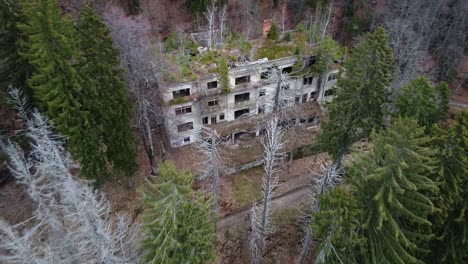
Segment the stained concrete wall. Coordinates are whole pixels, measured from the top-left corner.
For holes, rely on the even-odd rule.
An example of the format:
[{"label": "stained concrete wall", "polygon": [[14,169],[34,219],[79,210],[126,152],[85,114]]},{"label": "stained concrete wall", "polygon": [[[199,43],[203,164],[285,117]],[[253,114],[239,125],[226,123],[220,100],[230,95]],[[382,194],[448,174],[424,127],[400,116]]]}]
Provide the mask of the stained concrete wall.
[{"label": "stained concrete wall", "polygon": [[[161,88],[162,96],[165,105],[164,110],[164,115],[165,125],[170,141],[172,147],[178,147],[198,141],[200,131],[203,126],[203,118],[208,118],[208,126],[215,118],[217,123],[226,122],[235,120],[235,111],[243,109],[249,109],[249,115],[257,115],[259,107],[265,107],[265,114],[272,111],[273,101],[276,87],[275,84],[268,84],[261,78],[261,74],[272,67],[277,67],[280,69],[293,66],[297,57],[289,57],[261,63],[255,63],[234,69],[229,70],[229,80],[231,91],[229,94],[224,94],[219,87],[214,89],[207,89],[207,83],[217,80],[217,75],[208,76],[196,81]],[[318,80],[318,76],[313,76],[312,84],[303,85],[303,77],[290,81],[290,88],[292,91],[292,95],[289,101],[295,104],[295,97],[299,97],[299,103],[305,103],[302,96],[306,94],[306,101],[312,101],[311,93],[316,91],[316,97],[321,101],[329,101],[332,97],[323,97],[325,91],[332,88],[335,84],[336,80],[327,81],[329,74],[336,74],[339,70],[331,70],[326,76],[325,89],[323,89],[320,95],[317,94]],[[172,92],[177,90],[190,88],[190,96],[186,97],[187,102],[176,105],[170,105],[173,98]],[[192,113],[180,115],[175,115],[175,109],[182,106],[192,106]],[[188,122],[193,122],[193,129],[183,132],[177,132],[177,125],[182,124]],[[235,103],[235,95],[249,92],[249,101]],[[245,84],[235,86],[235,78],[250,75],[250,82]],[[216,106],[209,106],[207,102],[217,99],[218,103]],[[265,90],[265,96],[259,96],[261,90]],[[224,115],[224,120],[220,120],[220,115]],[[189,138],[189,142],[183,140]]]}]

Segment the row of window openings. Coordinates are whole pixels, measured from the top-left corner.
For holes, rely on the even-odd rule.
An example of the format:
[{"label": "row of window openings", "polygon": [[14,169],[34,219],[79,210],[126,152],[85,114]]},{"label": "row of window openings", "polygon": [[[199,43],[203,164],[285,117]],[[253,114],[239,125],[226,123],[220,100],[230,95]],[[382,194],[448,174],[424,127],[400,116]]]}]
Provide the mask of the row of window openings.
[{"label": "row of window openings", "polygon": [[[324,95],[325,97],[332,96],[334,93],[334,89],[329,89],[325,91]],[[316,92],[311,92],[310,95],[310,100],[316,100]],[[308,102],[307,101],[307,94],[303,94],[302,96],[302,103]],[[295,103],[300,103],[301,101],[301,97],[299,96],[295,97]]]},{"label": "row of window openings", "polygon": [[329,75],[327,80],[330,81],[338,79],[337,78],[337,74],[331,74]]},{"label": "row of window openings", "polygon": [[[307,119],[300,118],[302,119],[299,119],[299,123],[301,124],[305,124],[306,122],[308,123],[312,123],[316,122],[316,117],[311,117]],[[297,120],[298,119],[295,118],[291,119],[291,124],[295,124]]]},{"label": "row of window openings", "polygon": [[[211,117],[211,124],[216,124],[218,122],[217,117],[216,115],[212,116]],[[202,123],[203,125],[207,125],[209,120],[209,118],[207,117],[203,117],[202,119]],[[219,115],[219,121],[221,121],[225,120],[225,116],[223,112],[222,114]]]},{"label": "row of window openings", "polygon": [[[173,99],[180,98],[191,95],[190,94],[190,90],[191,89],[187,88],[186,89],[182,89],[174,91],[173,92]],[[250,76],[242,76],[244,77],[239,77],[235,79],[235,85],[237,85],[250,82]],[[214,89],[218,87],[218,81],[207,82],[207,89]],[[313,81],[313,77],[309,76],[310,77],[304,77],[303,80],[303,84],[306,85],[311,85]],[[269,77],[269,72],[263,72],[261,75],[261,79],[268,79]],[[292,67],[287,67],[283,69],[283,73],[289,73],[292,71]],[[328,81],[335,80],[336,80],[336,74],[333,74],[328,76]]]},{"label": "row of window openings", "polygon": [[[190,95],[190,90],[191,89],[187,88],[186,89],[182,89],[174,91],[173,92],[173,98],[175,99],[184,97]],[[250,76],[242,76],[244,77],[239,77],[235,79],[235,84],[238,85],[244,83],[250,82]],[[217,81],[207,82],[207,88],[210,89],[214,89],[218,87],[218,83]],[[311,85],[313,81],[313,77],[309,76],[310,77],[304,77],[303,80],[303,84],[306,85]],[[261,79],[267,79],[269,75],[268,71],[263,73],[261,75]],[[333,74],[328,76],[328,81],[335,80],[336,78],[336,74]],[[293,69],[291,67],[287,67],[282,70],[288,69],[286,72],[289,72],[289,68]],[[285,85],[284,89],[288,89],[290,85]],[[263,96],[265,92],[260,92],[259,96]]]},{"label": "row of window openings", "polygon": [[[190,113],[192,113],[192,107],[190,106],[186,106],[184,107],[180,107],[175,109],[175,114],[178,115],[182,115]],[[249,101],[249,93],[243,93],[245,94],[240,94],[235,96],[235,102],[238,103],[246,101]],[[218,104],[218,99],[216,99],[208,101],[208,106],[210,107],[217,106]],[[333,89],[330,89],[325,91],[325,96],[330,96],[334,93]],[[316,92],[311,92],[310,95],[310,100],[315,100]],[[303,94],[302,97],[302,103],[308,102],[307,101],[307,94]],[[301,97],[297,96],[299,97],[295,97],[295,101],[296,103],[300,103],[301,101]],[[260,89],[259,94],[260,97],[265,95],[265,90],[261,90]],[[224,114],[220,114],[220,120],[224,120]],[[259,114],[264,113],[264,109],[262,110],[261,111],[259,107]],[[209,118],[207,117],[206,116],[203,120],[206,118],[206,122],[207,123],[203,122],[204,125],[208,123],[207,119]],[[215,122],[216,124],[216,118],[215,120],[214,124]]]}]

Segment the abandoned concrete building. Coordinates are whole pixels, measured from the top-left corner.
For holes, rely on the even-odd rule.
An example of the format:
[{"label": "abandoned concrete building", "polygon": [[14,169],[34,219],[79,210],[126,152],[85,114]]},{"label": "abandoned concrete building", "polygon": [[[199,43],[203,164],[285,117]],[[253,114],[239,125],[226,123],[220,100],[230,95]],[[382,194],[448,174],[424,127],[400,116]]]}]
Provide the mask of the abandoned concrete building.
[{"label": "abandoned concrete building", "polygon": [[[228,72],[230,91],[227,93],[220,88],[219,77],[215,74],[193,81],[162,87],[161,92],[163,102],[164,124],[171,147],[179,147],[198,141],[202,126],[213,127],[224,139],[234,141],[237,135],[244,133],[254,133],[259,134],[261,119],[273,111],[273,103],[277,83],[270,81],[268,73],[273,69],[280,71],[286,76],[291,73],[297,58],[293,56],[269,61],[259,61],[232,68]],[[333,96],[333,90],[338,72],[337,67],[328,72],[320,84],[319,77],[312,74],[294,77],[292,73],[282,86],[290,91],[290,97],[281,99],[295,112],[288,121],[291,125],[314,126],[318,121],[318,115],[320,111],[320,103],[330,100]],[[315,60],[315,57],[308,57],[308,61]],[[320,88],[321,83],[324,87]]]}]

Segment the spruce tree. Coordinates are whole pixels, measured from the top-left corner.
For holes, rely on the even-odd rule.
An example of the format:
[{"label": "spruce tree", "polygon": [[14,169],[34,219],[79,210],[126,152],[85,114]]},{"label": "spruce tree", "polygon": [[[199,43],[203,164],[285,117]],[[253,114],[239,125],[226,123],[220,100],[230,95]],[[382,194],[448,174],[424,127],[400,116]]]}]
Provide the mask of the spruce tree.
[{"label": "spruce tree", "polygon": [[392,51],[387,42],[388,37],[383,28],[378,28],[374,34],[368,34],[366,39],[352,51],[352,55],[344,64],[345,73],[338,78],[336,89],[337,89],[335,98],[327,108],[328,112],[328,118],[322,125],[321,133],[318,138],[318,142],[331,154],[334,159],[340,161],[343,156],[348,153],[351,145],[358,140],[362,138],[368,137],[372,129],[380,129],[384,128],[384,106],[388,101],[388,97],[389,93],[387,88],[390,82],[393,71],[393,62]]},{"label": "spruce tree", "polygon": [[400,94],[398,94],[396,101],[396,110],[394,114],[418,120],[418,123],[422,126],[430,127],[434,124],[447,118],[448,112],[448,87],[446,83],[442,83],[435,87],[431,85],[428,79],[424,77],[419,77],[415,79],[408,85],[402,88]]},{"label": "spruce tree", "polygon": [[[25,60],[19,56],[19,42],[22,37],[20,30],[18,30],[17,25],[23,22],[24,18],[19,1],[13,0],[0,0],[0,91],[3,95],[1,99],[2,104],[6,103],[6,90],[11,86],[20,89],[24,91],[26,87],[26,80],[28,77],[28,73],[30,68],[26,60]],[[29,90],[27,95],[30,96]]]},{"label": "spruce tree", "polygon": [[89,5],[83,9],[80,20],[78,24],[78,48],[81,53],[79,66],[80,74],[86,81],[86,89],[89,96],[86,99],[86,105],[92,114],[96,124],[99,124],[99,129],[96,133],[101,138],[101,142],[106,146],[105,150],[107,161],[112,164],[114,169],[127,176],[131,176],[135,172],[137,165],[135,159],[136,155],[133,136],[130,126],[130,121],[132,113],[132,106],[128,98],[124,82],[122,78],[122,71],[119,66],[118,51],[113,46],[113,41],[110,35],[110,31]]},{"label": "spruce tree", "polygon": [[376,133],[372,135],[373,148],[370,153],[365,154],[353,163],[349,172],[350,181],[356,190],[359,201],[364,211],[361,223],[362,228],[360,236],[366,240],[364,247],[362,258],[358,263],[390,263],[394,264],[421,263],[422,256],[428,253],[428,243],[432,237],[430,217],[433,213],[440,211],[434,205],[431,199],[438,190],[437,185],[430,177],[435,168],[435,153],[429,146],[432,139],[424,134],[424,128],[418,127],[417,122],[412,120],[397,118],[386,132]]},{"label": "spruce tree", "polygon": [[144,214],[144,223],[143,228],[146,236],[142,242],[142,247],[144,251],[144,259],[146,263],[206,263],[214,259],[214,249],[213,245],[214,237],[214,226],[210,219],[210,213],[212,201],[206,199],[200,192],[194,192],[191,188],[194,177],[187,171],[177,171],[172,163],[166,162],[159,167],[161,177],[156,179],[143,194],[144,201],[147,208]]},{"label": "spruce tree", "polygon": [[273,41],[278,41],[279,39],[279,30],[277,24],[274,22],[272,22],[271,27],[268,33],[267,34],[268,39],[272,40]]},{"label": "spruce tree", "polygon": [[468,167],[468,111],[464,111],[457,116],[455,122],[449,130],[437,129],[435,134],[439,137],[435,141],[436,148],[440,151],[438,153],[439,167],[440,191],[437,196],[437,204],[441,207],[442,212],[432,219],[435,231],[434,230],[435,237],[431,245],[431,253],[427,259],[427,263],[468,263]]},{"label": "spruce tree", "polygon": [[23,8],[26,22],[17,26],[27,37],[21,44],[24,50],[21,54],[32,67],[32,73],[27,82],[32,89],[39,109],[47,114],[61,134],[67,137],[69,149],[81,163],[81,174],[87,177],[102,179],[108,175],[106,167],[105,157],[101,150],[101,141],[96,137],[97,125],[90,110],[86,108],[87,100],[93,100],[94,92],[89,90],[77,71],[77,62],[80,61],[75,38],[76,32],[70,19],[66,17],[63,18],[55,0],[39,0],[35,3],[25,2]]},{"label": "spruce tree", "polygon": [[319,74],[318,88],[318,92],[319,100],[323,100],[324,88],[326,84],[327,80],[327,75],[335,61],[341,58],[343,54],[342,50],[338,43],[331,38],[332,37],[326,36],[321,42],[318,48],[317,53],[317,62],[312,68],[315,73]]},{"label": "spruce tree", "polygon": [[360,251],[364,242],[363,238],[359,237],[360,219],[362,219],[363,210],[360,205],[352,186],[348,185],[340,185],[335,187],[325,194],[320,197],[320,211],[313,213],[313,220],[310,227],[313,231],[316,237],[322,238],[322,242],[316,247],[316,259],[315,263],[357,263],[357,259],[361,252]]}]

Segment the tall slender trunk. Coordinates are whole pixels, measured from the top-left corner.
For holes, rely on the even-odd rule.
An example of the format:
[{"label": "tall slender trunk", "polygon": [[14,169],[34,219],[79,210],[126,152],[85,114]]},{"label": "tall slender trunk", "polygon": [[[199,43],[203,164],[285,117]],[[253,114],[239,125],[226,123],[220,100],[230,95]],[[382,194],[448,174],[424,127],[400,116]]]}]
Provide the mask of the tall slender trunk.
[{"label": "tall slender trunk", "polygon": [[151,168],[151,174],[155,175],[157,171],[157,167],[155,161],[155,156],[154,143],[150,124],[150,120],[148,114],[148,108],[146,99],[139,98],[139,104],[141,116],[141,124],[143,127],[143,131],[146,148],[146,150],[150,164]]},{"label": "tall slender trunk", "polygon": [[210,137],[211,139],[212,155],[211,159],[213,164],[212,179],[212,191],[214,200],[212,208],[212,219],[216,229],[217,220],[216,222],[216,220],[219,206],[218,202],[219,192],[219,171],[218,162],[219,164],[218,158],[219,160],[218,153],[218,147],[214,144],[218,144],[216,142],[217,138],[214,130],[212,130],[211,133]]}]

